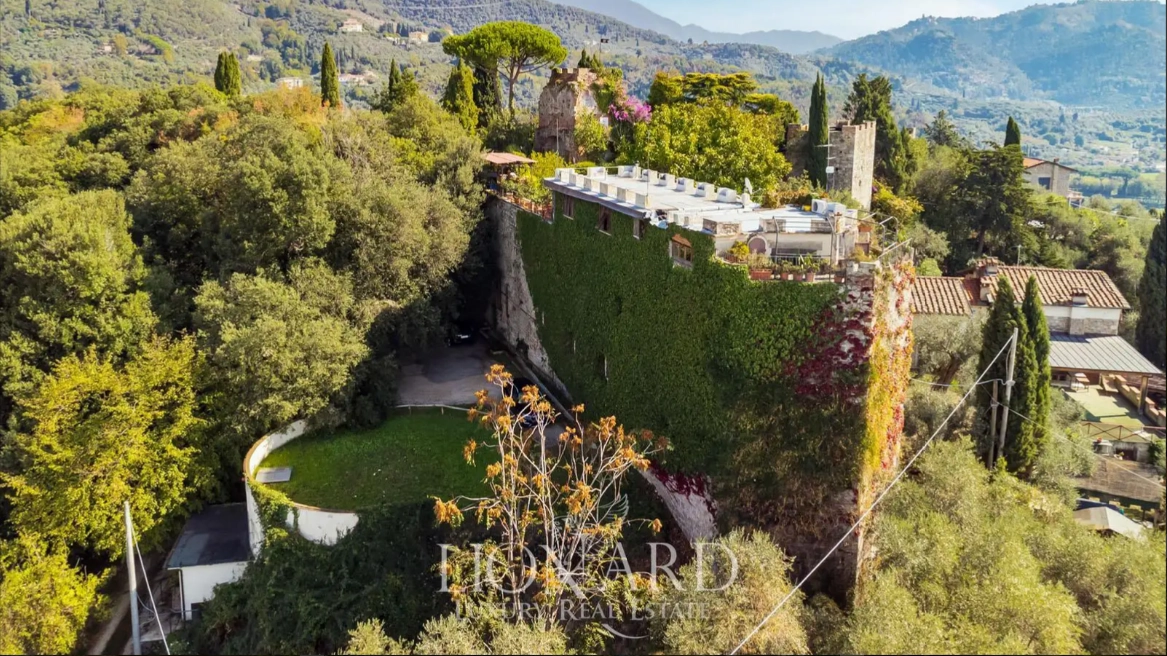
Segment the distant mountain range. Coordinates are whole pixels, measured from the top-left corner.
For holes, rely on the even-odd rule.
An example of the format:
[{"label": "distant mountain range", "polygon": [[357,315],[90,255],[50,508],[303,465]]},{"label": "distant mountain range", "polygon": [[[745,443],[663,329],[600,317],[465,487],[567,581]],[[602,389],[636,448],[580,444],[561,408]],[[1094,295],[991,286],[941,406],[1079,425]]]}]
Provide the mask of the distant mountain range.
[{"label": "distant mountain range", "polygon": [[1117,1],[1086,0],[1073,4],[1039,5],[991,18],[922,18],[899,28],[841,43],[825,51],[830,57],[859,62],[969,98],[1051,98],[1066,104],[1108,107],[1163,107],[1167,97],[1167,7],[1160,2],[1147,0]]},{"label": "distant mountain range", "polygon": [[684,25],[660,15],[632,0],[551,0],[557,3],[576,7],[614,18],[635,27],[658,32],[678,41],[695,43],[740,43],[770,46],[791,54],[805,54],[841,43],[843,39],[817,31],[771,30],[740,33],[715,32],[693,24]]},{"label": "distant mountain range", "polygon": [[[324,42],[330,40],[344,72],[386,74],[390,61],[407,62],[430,93],[441,93],[450,62],[437,43],[414,44],[386,38],[393,30],[461,33],[492,20],[522,20],[554,30],[569,49],[569,66],[582,48],[601,52],[605,62],[623,69],[632,92],[643,97],[656,71],[751,71],[765,91],[778,93],[806,111],[810,85],[818,72],[826,74],[833,108],[838,108],[857,73],[891,74],[899,103],[911,112],[903,117],[917,125],[943,107],[953,116],[983,122],[986,130],[1001,130],[997,114],[1025,102],[1036,108],[1025,113],[1044,116],[1054,101],[1109,113],[1135,111],[1158,116],[1164,115],[1167,15],[1162,4],[1146,0],[1112,1],[1085,0],[1073,5],[1039,5],[993,18],[921,19],[896,29],[846,42],[819,33],[771,31],[733,36],[675,23],[630,0],[515,0],[466,4],[466,0],[111,0],[0,5],[0,109],[18,100],[70,91],[83,79],[129,86],[155,85],[209,78],[220,50],[236,50],[244,64],[244,89],[259,89],[283,75],[306,77],[313,72]],[[521,104],[530,106],[537,97],[545,74],[521,79],[516,92]],[[341,22],[355,17],[365,24],[363,33],[339,33]],[[372,88],[348,88],[350,101],[363,101]],[[1059,144],[1076,136],[1067,133],[1049,137]]]}]

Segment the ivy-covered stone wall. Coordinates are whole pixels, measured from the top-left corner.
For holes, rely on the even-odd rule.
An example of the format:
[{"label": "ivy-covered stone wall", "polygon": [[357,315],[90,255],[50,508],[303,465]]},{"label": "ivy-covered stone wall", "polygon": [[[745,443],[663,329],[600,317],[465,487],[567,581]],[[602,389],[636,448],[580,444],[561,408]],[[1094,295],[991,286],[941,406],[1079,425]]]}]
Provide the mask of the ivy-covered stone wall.
[{"label": "ivy-covered stone wall", "polygon": [[[515,231],[505,237],[517,240],[522,275],[529,306],[522,309],[524,344],[573,402],[585,402],[589,416],[616,415],[625,426],[650,429],[669,438],[674,446],[660,465],[675,476],[707,476],[723,524],[749,524],[767,528],[796,554],[810,556],[828,546],[865,506],[882,473],[897,460],[911,342],[908,298],[911,268],[891,267],[850,276],[846,284],[750,280],[746,268],[716,260],[710,236],[675,226],[646,228],[635,237],[632,218],[612,212],[608,232],[598,230],[599,205],[575,200],[572,219],[564,216],[558,198],[552,222],[515,208]],[[677,234],[692,244],[692,266],[676,265],[670,253],[670,241]]]}]

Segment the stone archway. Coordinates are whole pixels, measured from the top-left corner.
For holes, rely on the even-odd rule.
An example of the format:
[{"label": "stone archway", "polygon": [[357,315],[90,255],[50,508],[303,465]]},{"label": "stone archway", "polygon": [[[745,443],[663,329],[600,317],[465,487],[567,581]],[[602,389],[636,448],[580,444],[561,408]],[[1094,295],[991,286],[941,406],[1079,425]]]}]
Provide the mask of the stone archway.
[{"label": "stone archway", "polygon": [[749,240],[748,244],[749,250],[751,254],[764,254],[768,252],[768,245],[764,238],[760,237],[754,237]]}]

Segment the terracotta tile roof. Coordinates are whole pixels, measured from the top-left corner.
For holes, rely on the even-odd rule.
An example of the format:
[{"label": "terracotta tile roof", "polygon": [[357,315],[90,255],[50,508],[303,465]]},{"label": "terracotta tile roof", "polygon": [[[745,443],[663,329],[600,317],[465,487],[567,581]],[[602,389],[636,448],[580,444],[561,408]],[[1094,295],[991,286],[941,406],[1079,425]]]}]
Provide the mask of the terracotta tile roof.
[{"label": "terracotta tile roof", "polygon": [[483,159],[492,164],[500,165],[515,164],[531,164],[535,161],[523,156],[510,153],[500,152],[487,152],[482,155]]},{"label": "terracotta tile roof", "polygon": [[1049,163],[1068,170],[1077,172],[1077,170],[1060,163],[1061,162],[1054,162],[1037,158],[1025,157],[1023,160],[1023,168],[1028,169],[1043,164]]},{"label": "terracotta tile roof", "polygon": [[[1075,289],[1083,289],[1088,293],[1087,306],[1097,308],[1114,308],[1128,310],[1130,306],[1117,287],[1105,272],[1097,270],[1077,270],[1040,267],[1010,266],[999,266],[999,274],[1008,277],[1015,294],[1020,300],[1030,275],[1036,277],[1040,289],[1043,305],[1070,305],[1072,294]],[[994,296],[996,296],[997,276],[985,276]]]},{"label": "terracotta tile roof", "polygon": [[921,276],[916,279],[912,294],[912,306],[913,312],[919,314],[968,315],[970,311],[970,298],[964,284],[964,279],[959,277]]}]

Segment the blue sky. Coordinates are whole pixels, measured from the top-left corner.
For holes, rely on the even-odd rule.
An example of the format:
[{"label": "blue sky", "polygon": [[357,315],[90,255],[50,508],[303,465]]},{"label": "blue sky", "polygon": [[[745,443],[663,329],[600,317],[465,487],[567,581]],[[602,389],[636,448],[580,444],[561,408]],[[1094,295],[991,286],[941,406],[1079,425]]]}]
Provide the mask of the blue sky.
[{"label": "blue sky", "polygon": [[741,32],[770,29],[816,30],[849,39],[900,26],[923,15],[947,17],[968,16],[986,17],[1017,10],[1036,3],[1032,0],[847,0],[762,0],[637,0],[643,5],[664,16],[683,24],[693,23],[714,31]]}]

